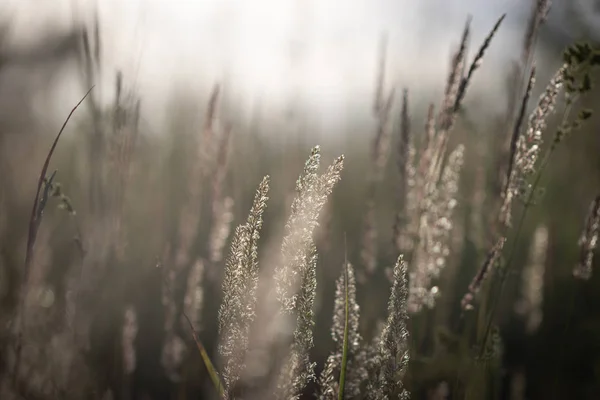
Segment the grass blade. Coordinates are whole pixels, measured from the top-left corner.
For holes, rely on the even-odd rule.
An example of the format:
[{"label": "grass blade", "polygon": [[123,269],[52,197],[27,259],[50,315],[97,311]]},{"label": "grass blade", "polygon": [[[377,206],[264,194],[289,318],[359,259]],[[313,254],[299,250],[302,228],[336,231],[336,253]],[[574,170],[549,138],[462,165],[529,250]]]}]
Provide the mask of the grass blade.
[{"label": "grass blade", "polygon": [[[25,300],[27,292],[27,283],[29,279],[29,272],[31,268],[34,247],[41,220],[44,204],[47,199],[48,192],[42,193],[44,184],[51,159],[60,138],[72,116],[79,107],[92,91],[94,87],[93,85],[72,109],[64,121],[48,152],[39,176],[34,200],[28,226],[25,261],[19,297],[19,305],[17,309],[18,316],[16,329],[17,335],[15,349],[15,361],[13,373],[13,382],[16,386],[20,367],[22,344],[23,329],[25,324],[23,320],[25,317]],[[55,172],[48,181],[50,183],[54,176]],[[41,194],[44,197],[40,198]]]},{"label": "grass blade", "polygon": [[194,327],[186,313],[182,313],[188,323],[190,327],[193,338],[196,345],[200,354],[204,364],[208,372],[213,385],[217,391],[219,398],[224,399],[224,393],[223,386],[220,379],[217,371],[209,357],[207,352],[205,348],[201,342],[198,336],[197,332]]}]

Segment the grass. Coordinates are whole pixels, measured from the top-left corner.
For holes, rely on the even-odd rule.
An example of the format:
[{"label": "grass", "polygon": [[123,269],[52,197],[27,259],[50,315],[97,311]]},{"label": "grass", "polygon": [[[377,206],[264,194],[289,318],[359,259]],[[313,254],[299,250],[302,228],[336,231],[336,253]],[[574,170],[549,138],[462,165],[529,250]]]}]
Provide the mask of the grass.
[{"label": "grass", "polygon": [[343,269],[344,279],[344,325],[342,358],[341,362],[340,371],[338,395],[338,400],[342,400],[344,398],[345,388],[346,372],[348,365],[348,351],[349,347],[348,343],[349,337],[349,319],[350,315],[349,294],[349,277],[347,256],[346,255]]},{"label": "grass", "polygon": [[[463,123],[467,90],[505,16],[501,16],[468,63],[469,21],[454,55],[439,112],[431,105],[422,136],[414,131],[413,116],[420,108],[410,104],[409,87],[402,90],[398,127],[394,118],[396,89],[386,87],[384,39],[374,104],[371,154],[361,148],[333,158],[317,145],[310,151],[303,167],[285,161],[306,156],[306,149],[297,147],[295,155],[273,153],[257,136],[245,137],[222,118],[219,85],[210,94],[202,124],[193,124],[195,109],[187,115],[181,107],[172,125],[189,129],[174,138],[147,139],[140,132],[139,98],[125,95],[123,76],[116,78],[117,103],[107,111],[92,101],[91,127],[78,126],[95,137],[60,141],[66,151],[57,160],[51,159],[68,121],[90,92],[73,108],[51,146],[38,179],[25,239],[25,263],[16,262],[18,229],[20,195],[0,193],[0,211],[10,217],[11,235],[0,234],[0,266],[18,278],[19,290],[2,298],[2,312],[11,311],[18,324],[2,336],[1,398],[184,398],[217,396],[222,399],[297,399],[315,396],[321,399],[443,398],[446,387],[453,399],[508,398],[501,390],[502,368],[515,383],[520,375],[503,349],[511,349],[513,337],[506,329],[524,324],[502,317],[520,271],[532,210],[545,207],[539,190],[543,175],[568,137],[584,132],[593,114],[581,106],[593,92],[591,79],[600,63],[600,50],[581,43],[566,50],[563,64],[528,115],[537,72],[525,50],[514,89],[523,98],[508,111],[511,126],[490,140],[483,187],[474,186],[473,143]],[[544,276],[544,302],[563,297],[557,286],[585,278],[590,288],[599,228],[596,198],[584,225],[551,227],[554,216],[548,216],[550,237],[583,230],[580,240],[566,238],[577,272]],[[75,232],[85,251],[73,250],[72,231],[49,206],[57,187],[71,195],[84,224]],[[107,159],[78,172],[76,157],[60,176],[65,185],[57,186],[56,173],[48,175],[51,162],[70,164],[65,156],[100,140]],[[553,391],[558,397],[567,392],[574,398],[593,398],[594,380],[571,385],[567,376]],[[597,318],[569,316],[569,326],[560,335],[595,335]],[[527,368],[528,398],[548,398],[548,390],[535,381],[546,374],[523,361],[519,368]],[[556,323],[546,306],[534,340],[550,339]],[[568,313],[585,311],[579,298],[592,303],[596,292],[573,292]],[[570,365],[564,349],[549,367],[559,377]],[[533,43],[542,17],[540,11],[532,16],[525,43]],[[468,196],[479,189],[486,193],[485,210],[468,204]],[[600,360],[593,343],[581,339],[588,347],[587,368]],[[53,233],[37,241],[44,210],[50,215],[43,220]],[[480,247],[469,235],[478,227],[485,237]],[[48,249],[56,250],[45,265],[39,254]],[[511,215],[520,207],[520,215],[513,230]],[[555,130],[551,117],[558,110],[561,118]],[[284,188],[295,179],[295,188],[286,194]],[[124,309],[131,325],[126,333]],[[96,158],[87,153],[84,164]],[[515,392],[509,398],[526,398]],[[188,126],[202,126],[200,133]]]},{"label": "grass", "polygon": [[[60,138],[73,114],[93,89],[93,85],[79,102],[73,108],[68,115],[52,144],[44,162],[39,176],[31,213],[29,221],[23,276],[22,281],[19,298],[19,306],[16,310],[21,314],[15,318],[18,324],[15,329],[16,333],[15,357],[15,362],[13,376],[13,384],[16,385],[18,379],[21,356],[23,336],[23,330],[25,315],[25,301],[28,289],[27,284],[28,283],[34,249],[38,231],[41,223],[44,210],[49,194],[54,174],[46,181],[46,175],[48,170],[51,159]],[[42,187],[46,182],[46,186],[42,192]]]}]

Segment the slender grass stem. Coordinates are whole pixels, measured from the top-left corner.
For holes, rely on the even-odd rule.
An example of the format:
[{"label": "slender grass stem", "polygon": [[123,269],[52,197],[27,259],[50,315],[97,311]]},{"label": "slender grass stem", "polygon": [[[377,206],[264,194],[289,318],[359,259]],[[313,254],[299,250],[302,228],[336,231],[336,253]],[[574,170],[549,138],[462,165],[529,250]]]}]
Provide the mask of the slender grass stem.
[{"label": "slender grass stem", "polygon": [[348,264],[345,260],[344,271],[344,279],[345,301],[345,317],[344,326],[343,347],[341,367],[339,382],[338,400],[343,400],[344,396],[345,383],[346,377],[346,372],[348,360],[348,349],[349,345],[348,341],[349,327],[349,291],[348,287],[349,283],[348,270]]},{"label": "slender grass stem", "polygon": [[200,340],[198,336],[197,332],[187,314],[184,311],[182,314],[188,323],[191,330],[192,336],[200,354],[204,364],[208,372],[213,385],[217,391],[220,399],[225,399],[223,386],[219,377],[218,373],[207,352],[206,349]]},{"label": "slender grass stem", "polygon": [[[526,198],[524,204],[524,208],[521,214],[517,227],[512,247],[503,272],[500,276],[500,280],[498,292],[495,296],[492,296],[492,303],[489,314],[480,349],[480,357],[483,355],[495,316],[506,285],[507,279],[511,271],[512,264],[514,259],[524,223],[528,211],[532,205],[533,197],[540,182],[543,173],[546,168],[551,157],[556,147],[553,142],[546,152]],[[561,127],[565,125],[571,113],[576,97],[567,102],[563,115],[561,123]]]},{"label": "slender grass stem", "polygon": [[43,206],[46,200],[47,193],[42,194],[42,187],[44,184],[51,159],[60,138],[72,116],[79,107],[92,91],[94,87],[93,85],[71,110],[62,125],[49,150],[39,175],[35,196],[29,220],[24,268],[19,299],[17,326],[16,330],[17,334],[15,356],[15,364],[13,372],[13,384],[17,382],[19,373],[22,349],[22,343],[23,331],[25,324],[25,301],[27,293],[27,288],[35,244],[43,212]]}]

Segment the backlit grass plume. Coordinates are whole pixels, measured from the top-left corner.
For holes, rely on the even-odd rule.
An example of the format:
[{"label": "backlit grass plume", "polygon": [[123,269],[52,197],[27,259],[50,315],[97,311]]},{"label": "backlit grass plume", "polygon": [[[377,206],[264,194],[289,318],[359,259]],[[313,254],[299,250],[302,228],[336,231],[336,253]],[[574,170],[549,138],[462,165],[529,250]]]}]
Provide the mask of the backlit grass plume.
[{"label": "backlit grass plume", "polygon": [[[399,157],[402,164],[405,158],[416,165],[401,166],[401,172],[407,175],[401,185],[407,187],[405,212],[408,217],[404,224],[406,233],[401,234],[399,229],[395,230],[397,249],[405,255],[412,266],[410,284],[409,310],[412,314],[418,312],[424,307],[433,307],[440,290],[433,283],[445,266],[449,250],[453,211],[457,204],[458,181],[464,158],[465,148],[461,145],[449,154],[449,140],[468,87],[485,54],[505,17],[501,16],[481,45],[471,63],[467,65],[468,42],[470,35],[470,18],[465,25],[460,43],[452,59],[450,72],[446,84],[443,102],[436,118],[433,107],[430,107],[425,129],[425,136],[420,146],[403,143],[410,140],[407,133],[401,136],[400,140],[403,154]],[[403,110],[402,120],[407,119],[407,110]],[[414,157],[411,151],[413,145],[416,151]]]},{"label": "backlit grass plume", "polygon": [[[519,196],[527,196],[531,188],[529,179],[534,175],[542,144],[542,133],[546,128],[548,117],[554,113],[558,97],[564,82],[564,75],[567,67],[565,65],[557,71],[541,96],[535,109],[530,116],[527,129],[522,135],[516,129],[511,145],[510,161],[506,187],[503,194],[504,200],[500,215],[501,222],[506,225],[510,225],[511,219],[511,208],[513,199]],[[531,75],[528,93],[533,85],[534,75]]]},{"label": "backlit grass plume", "polygon": [[320,149],[317,145],[312,151],[305,165],[303,173],[296,182],[296,195],[292,203],[290,215],[285,227],[285,232],[281,250],[281,261],[275,271],[276,294],[281,307],[282,322],[287,323],[295,318],[296,324],[289,355],[284,362],[277,384],[277,398],[286,399],[297,399],[308,382],[314,379],[314,364],[309,361],[309,352],[313,345],[313,336],[314,314],[313,309],[316,287],[316,270],[317,256],[313,238],[313,233],[318,224],[319,214],[340,177],[343,166],[343,157],[338,157],[323,175],[318,174],[320,162]]},{"label": "backlit grass plume", "polygon": [[422,212],[419,227],[419,235],[421,239],[413,257],[414,268],[411,273],[409,301],[409,312],[418,312],[424,307],[433,307],[439,291],[437,286],[432,286],[433,281],[437,279],[446,265],[446,260],[450,251],[449,247],[453,225],[452,220],[457,203],[458,183],[464,159],[464,146],[459,145],[450,155],[442,174],[441,180],[435,185],[428,185],[427,194],[421,207]]},{"label": "backlit grass plume", "polygon": [[310,158],[306,161],[303,173],[296,182],[296,194],[291,207],[291,214],[286,224],[284,237],[281,250],[282,259],[280,266],[276,269],[277,295],[284,311],[291,311],[295,309],[296,292],[299,286],[301,273],[306,266],[309,250],[312,245],[312,234],[318,223],[319,214],[334,186],[339,181],[341,172],[343,168],[343,156],[337,158],[323,175],[318,174],[320,159],[320,150],[318,146],[312,149]]},{"label": "backlit grass plume", "polygon": [[248,341],[250,326],[255,317],[256,293],[258,282],[258,242],[263,221],[263,214],[267,204],[269,187],[269,177],[267,176],[261,182],[255,196],[247,221],[236,229],[231,246],[230,253],[225,266],[225,275],[223,283],[223,299],[219,312],[219,329],[220,337],[219,352],[223,360],[223,380],[226,394],[229,395],[240,378],[240,374],[244,366],[244,357],[248,347]]},{"label": "backlit grass plume", "polygon": [[[351,399],[360,398],[361,385],[367,378],[366,361],[366,353],[363,347],[362,338],[359,331],[360,308],[356,300],[356,280],[353,267],[349,263],[336,282],[333,322],[331,333],[335,346],[335,351],[328,357],[324,368],[319,379],[320,392],[319,399],[336,399],[340,398]],[[343,394],[340,389],[338,376],[345,367]],[[347,354],[344,360],[344,350]],[[347,348],[343,348],[346,342]]]},{"label": "backlit grass plume", "polygon": [[398,258],[393,270],[393,283],[388,305],[388,314],[386,323],[379,339],[379,354],[375,368],[375,379],[370,381],[367,390],[367,398],[377,400],[397,398],[402,399],[407,399],[411,396],[404,386],[402,380],[408,368],[409,358],[409,349],[408,342],[409,334],[407,325],[409,317],[408,312],[408,297],[409,293],[408,282],[408,269],[402,255]]}]

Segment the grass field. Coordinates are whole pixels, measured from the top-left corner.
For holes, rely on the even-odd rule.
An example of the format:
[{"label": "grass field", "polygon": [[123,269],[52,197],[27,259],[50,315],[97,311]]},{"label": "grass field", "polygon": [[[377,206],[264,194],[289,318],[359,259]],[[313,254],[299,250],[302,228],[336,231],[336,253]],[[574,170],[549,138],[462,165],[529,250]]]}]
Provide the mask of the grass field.
[{"label": "grass field", "polygon": [[202,99],[183,95],[171,101],[165,135],[150,134],[144,118],[144,102],[121,73],[116,74],[113,103],[103,107],[96,89],[101,60],[91,49],[87,30],[81,36],[83,91],[61,129],[42,135],[14,135],[0,127],[0,393],[1,399],[184,399],[193,398],[270,399],[595,399],[600,397],[600,289],[595,256],[600,226],[600,140],[595,109],[600,99],[597,87],[600,48],[579,42],[564,50],[562,65],[545,81],[533,57],[546,1],[532,14],[515,67],[497,79],[505,81],[508,103],[504,111],[481,123],[469,105],[469,88],[505,19],[501,16],[485,38],[471,35],[469,22],[458,36],[442,98],[425,105],[412,100],[419,87],[393,87],[382,45],[369,120],[348,114],[348,132],[334,132],[318,146],[310,115],[295,112],[282,119],[259,107],[249,120],[238,116],[234,96],[218,84]]}]

